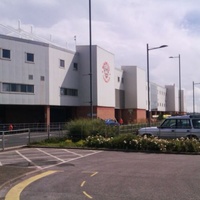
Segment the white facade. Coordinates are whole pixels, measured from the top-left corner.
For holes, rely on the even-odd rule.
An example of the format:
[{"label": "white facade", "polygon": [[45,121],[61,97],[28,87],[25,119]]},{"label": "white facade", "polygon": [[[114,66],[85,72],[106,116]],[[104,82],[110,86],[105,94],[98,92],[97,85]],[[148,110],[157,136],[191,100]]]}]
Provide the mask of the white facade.
[{"label": "white facade", "polygon": [[[127,111],[134,110],[137,116],[145,116],[147,108],[147,89],[146,74],[145,70],[136,66],[122,66],[121,69],[116,69],[114,62],[114,55],[107,51],[96,45],[92,45],[92,75],[90,77],[90,51],[89,46],[77,46],[75,52],[47,43],[8,36],[0,35],[0,99],[1,105],[42,105],[48,106],[85,107],[90,106],[91,88],[90,79],[92,77],[92,102],[94,106],[99,107],[98,113],[110,112],[107,116],[113,116],[116,108],[121,115],[123,109]],[[150,102],[152,111],[168,112],[176,112],[179,110],[178,97],[178,91],[175,85],[171,86],[160,86],[154,83],[150,83]],[[181,108],[184,112],[184,94],[182,90],[182,103]],[[100,108],[108,108],[106,111]],[[141,115],[138,110],[142,111]]]},{"label": "white facade", "polygon": [[162,111],[162,112],[166,111],[166,88],[158,85],[159,84],[153,83],[151,81],[150,86],[150,99],[151,97],[150,102],[152,112],[153,111]]},{"label": "white facade", "polygon": [[[0,79],[1,85],[0,100],[1,104],[15,104],[13,105],[22,104],[34,105],[41,104],[49,104],[49,75],[48,77],[49,64],[48,45],[36,42],[26,41],[22,39],[9,37],[0,34],[0,49],[1,53],[0,64]],[[27,92],[23,89],[20,93],[21,87],[26,87],[28,86],[34,86],[34,92]],[[34,54],[34,62],[30,62],[26,60],[28,53]],[[10,52],[10,58],[5,58],[2,54],[4,50]],[[10,93],[10,87],[13,87],[13,91]],[[40,79],[44,76],[44,81]]]},{"label": "white facade", "polygon": [[145,71],[142,69],[136,66],[122,66],[122,70],[124,70],[124,81],[125,99],[125,108],[129,109],[130,108],[146,109],[146,100],[147,96],[146,91],[146,84]]},{"label": "white facade", "polygon": [[[114,75],[115,71],[114,64],[114,55],[107,51],[95,45],[96,46],[92,46],[92,75],[93,101],[93,105],[103,106],[110,107],[115,107],[115,92]],[[77,50],[79,54],[80,72],[79,80],[80,84],[80,89],[81,105],[87,105],[90,99],[90,79],[89,75],[90,71],[90,65],[89,60],[90,62],[89,53],[89,46],[77,46]]]},{"label": "white facade", "polygon": [[166,110],[170,112],[178,112],[179,110],[179,105],[178,101],[179,103],[178,99],[179,101],[178,89],[174,86],[176,85],[167,85],[165,86],[167,90],[166,93],[167,94],[166,97]]}]

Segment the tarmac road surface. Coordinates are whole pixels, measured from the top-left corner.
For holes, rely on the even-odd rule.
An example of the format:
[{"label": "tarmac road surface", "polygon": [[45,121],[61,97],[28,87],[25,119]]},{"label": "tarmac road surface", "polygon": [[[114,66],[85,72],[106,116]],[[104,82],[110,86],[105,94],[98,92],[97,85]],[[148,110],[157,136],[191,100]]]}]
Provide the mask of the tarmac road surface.
[{"label": "tarmac road surface", "polygon": [[[40,165],[34,165],[23,167],[26,169],[37,169],[39,173],[28,175],[13,183],[1,189],[2,199],[5,195],[5,200],[11,195],[14,187],[19,191],[20,200],[34,199],[41,200],[45,198],[49,200],[69,199],[70,200],[86,200],[90,199],[101,200],[142,200],[172,200],[176,199],[187,200],[198,200],[200,196],[200,175],[199,171],[200,165],[200,155],[194,155],[156,154],[106,151],[95,151],[71,149],[32,149],[32,154],[28,151],[31,149],[24,149],[20,152],[34,163],[37,155],[41,158],[42,153],[46,155],[47,163]],[[2,155],[0,153],[0,161],[2,160],[2,168],[8,166],[2,159]],[[50,156],[53,162],[47,166],[50,160]],[[16,164],[12,163],[13,167]]]}]

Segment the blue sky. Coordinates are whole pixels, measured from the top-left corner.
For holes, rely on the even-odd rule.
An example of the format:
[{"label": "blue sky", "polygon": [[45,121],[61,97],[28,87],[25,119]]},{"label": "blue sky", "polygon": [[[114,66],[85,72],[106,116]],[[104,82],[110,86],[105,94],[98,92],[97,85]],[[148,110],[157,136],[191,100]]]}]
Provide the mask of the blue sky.
[{"label": "blue sky", "polygon": [[[169,56],[176,56],[181,55],[181,71],[182,87],[185,91],[185,95],[187,111],[192,111],[192,82],[200,82],[200,0],[91,0],[92,4],[92,42],[111,52],[115,55],[115,64],[117,68],[123,65],[136,65],[146,70],[146,44],[148,43],[150,48],[159,46],[165,44],[169,46],[166,48],[150,51],[150,81],[154,82],[161,85],[175,84],[178,89],[178,59],[169,59]],[[0,10],[1,16],[0,23],[9,26],[18,28],[18,20],[21,20],[21,28],[29,32],[32,25],[34,33],[48,39],[51,35],[52,40],[60,45],[66,46],[73,50],[75,45],[74,36],[77,38],[76,43],[82,45],[89,45],[88,5],[88,0],[0,0]],[[195,90],[196,103],[197,105],[195,110],[200,112],[200,86],[196,85]]]}]

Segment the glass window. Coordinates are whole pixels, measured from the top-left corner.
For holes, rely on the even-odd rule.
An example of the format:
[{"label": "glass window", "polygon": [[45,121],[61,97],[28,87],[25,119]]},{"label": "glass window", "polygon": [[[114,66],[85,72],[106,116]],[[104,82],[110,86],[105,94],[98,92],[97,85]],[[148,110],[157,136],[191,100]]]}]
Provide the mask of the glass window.
[{"label": "glass window", "polygon": [[43,77],[42,75],[40,78],[41,81],[44,81],[45,79],[44,75]]},{"label": "glass window", "polygon": [[2,58],[10,59],[10,50],[4,49],[2,49]]},{"label": "glass window", "polygon": [[78,63],[74,63],[73,69],[76,71],[78,70]]},{"label": "glass window", "polygon": [[26,53],[26,61],[29,62],[34,62],[34,54],[32,53]]},{"label": "glass window", "polygon": [[193,127],[196,129],[200,129],[200,119],[192,119]]},{"label": "glass window", "polygon": [[61,59],[60,60],[60,67],[65,67],[65,61]]},{"label": "glass window", "polygon": [[167,119],[162,123],[161,127],[164,128],[175,128],[176,124],[176,119]]},{"label": "glass window", "polygon": [[178,128],[185,129],[191,128],[191,125],[189,119],[177,119],[177,123],[176,127]]},{"label": "glass window", "polygon": [[29,80],[33,80],[33,75],[29,75]]},{"label": "glass window", "polygon": [[2,91],[3,90],[5,92],[11,92],[26,93],[34,93],[34,85],[19,84],[11,83],[3,83]]},{"label": "glass window", "polygon": [[64,88],[60,88],[60,93],[61,95],[74,96],[78,96],[78,90],[76,89]]}]

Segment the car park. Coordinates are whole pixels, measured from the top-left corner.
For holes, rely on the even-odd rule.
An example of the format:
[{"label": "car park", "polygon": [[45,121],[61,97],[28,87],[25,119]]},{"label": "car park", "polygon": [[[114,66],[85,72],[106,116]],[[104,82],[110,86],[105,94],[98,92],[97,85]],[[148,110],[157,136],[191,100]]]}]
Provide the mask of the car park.
[{"label": "car park", "polygon": [[200,138],[200,115],[184,115],[180,116],[172,116],[167,118],[162,122],[160,126],[156,127],[148,127],[140,128],[137,133],[138,135],[143,136],[153,136],[161,138],[169,138],[167,139],[179,138],[183,137],[184,138]]}]

